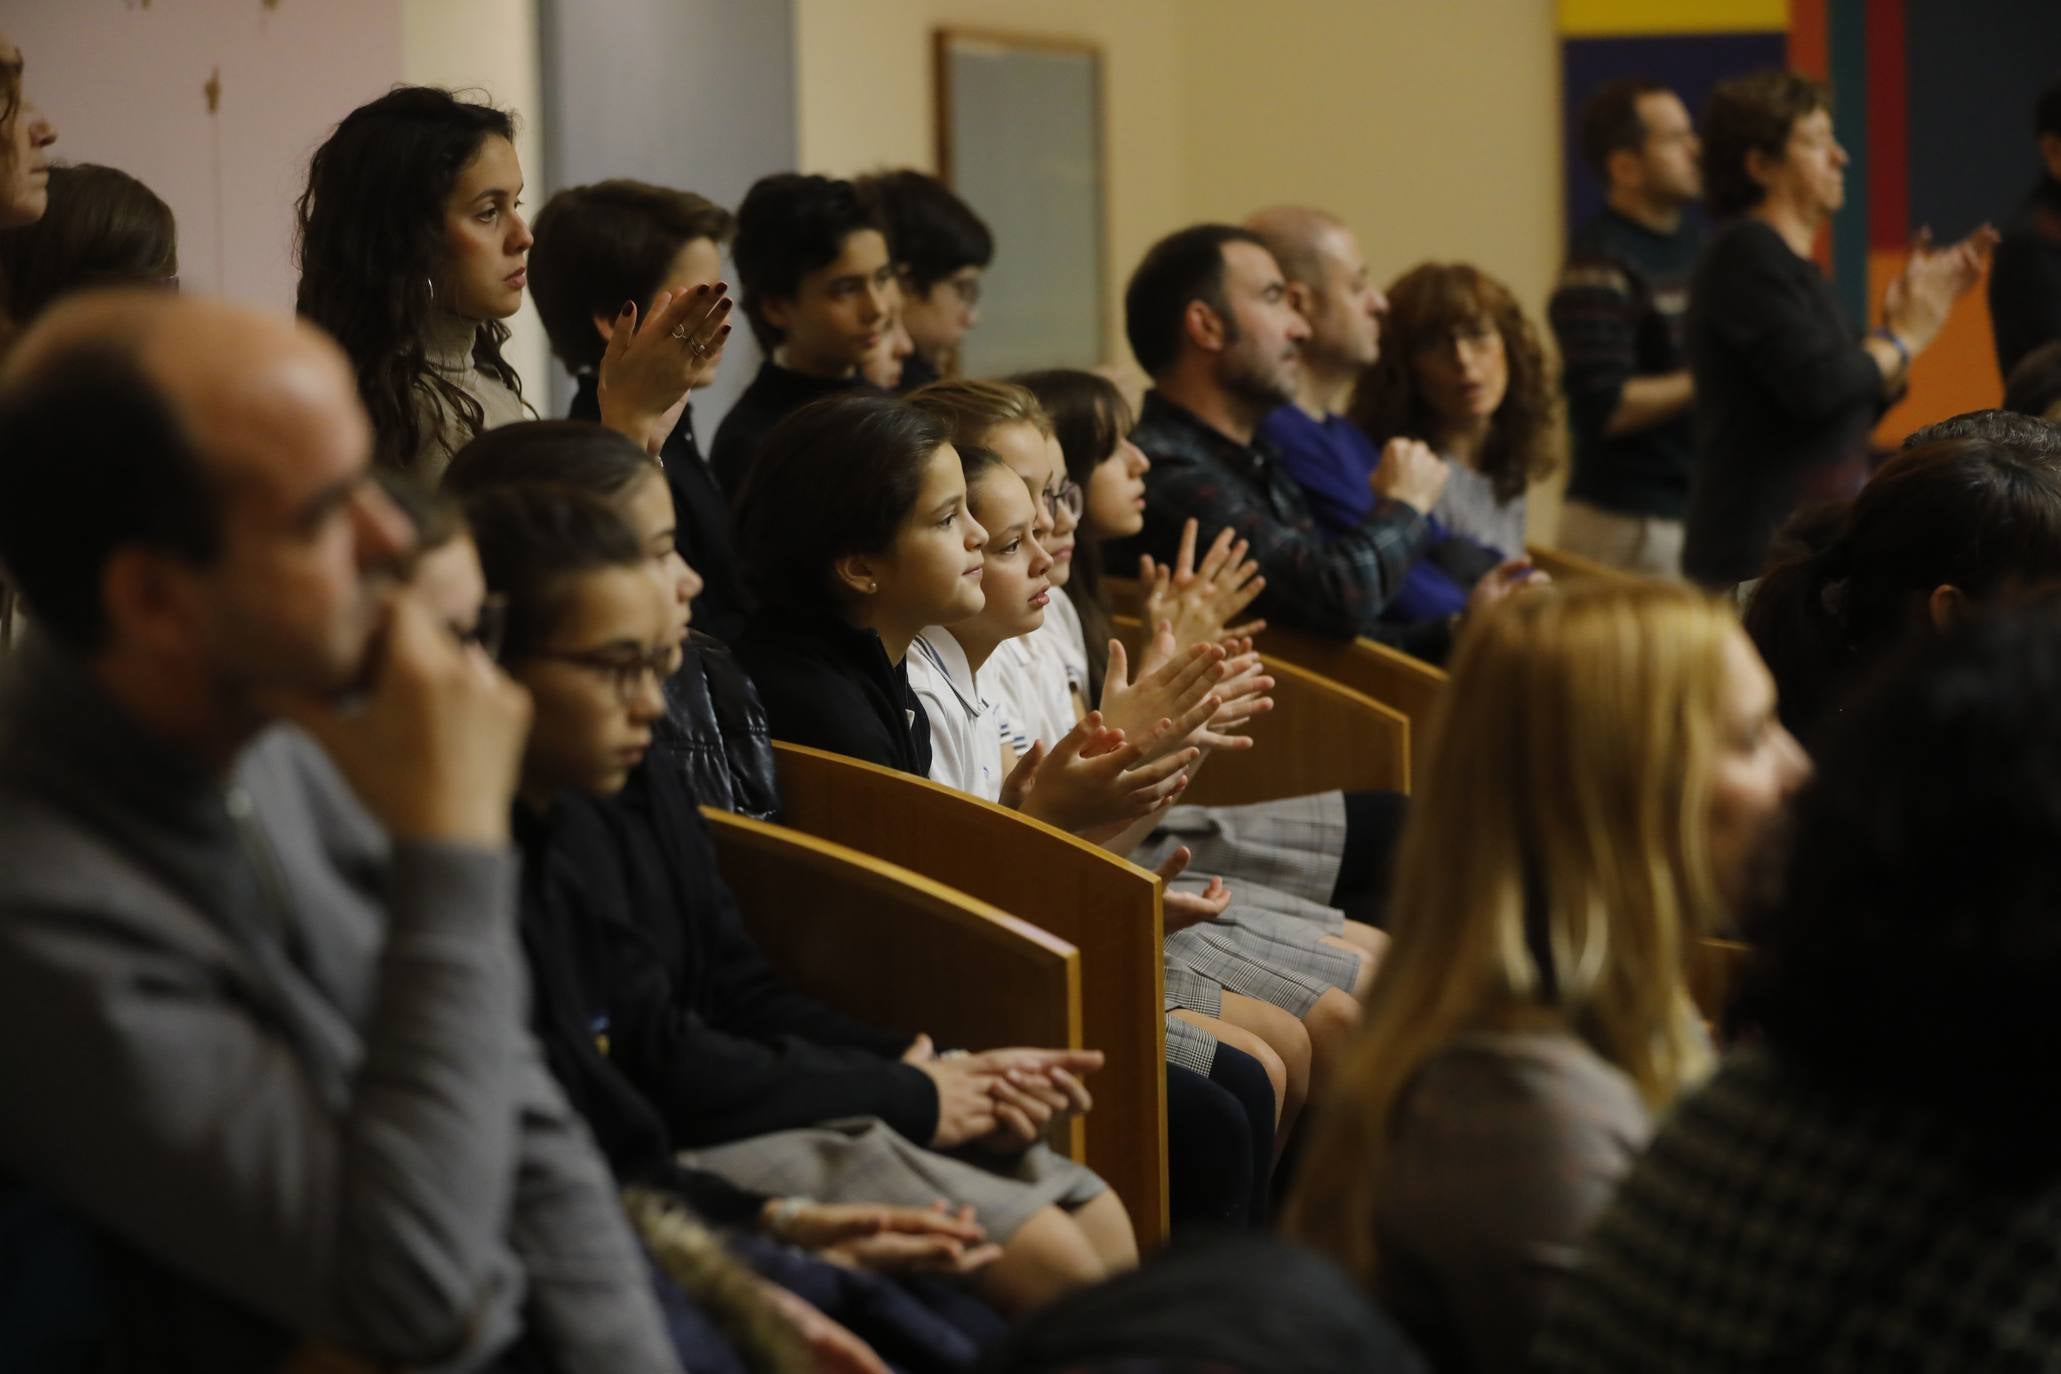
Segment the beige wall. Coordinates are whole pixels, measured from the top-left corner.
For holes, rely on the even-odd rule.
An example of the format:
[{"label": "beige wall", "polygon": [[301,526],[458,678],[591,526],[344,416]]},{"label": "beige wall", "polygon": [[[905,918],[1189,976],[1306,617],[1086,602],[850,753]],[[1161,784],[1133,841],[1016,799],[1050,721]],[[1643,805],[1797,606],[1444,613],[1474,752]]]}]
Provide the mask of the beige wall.
[{"label": "beige wall", "polygon": [[[845,175],[883,164],[935,168],[931,32],[936,25],[963,25],[1091,39],[1105,47],[1112,290],[1118,290],[1149,243],[1178,225],[1204,219],[1238,219],[1264,204],[1319,203],[1344,217],[1359,233],[1378,280],[1388,281],[1424,258],[1468,259],[1506,280],[1529,310],[1542,311],[1563,249],[1557,42],[1552,6],[1543,0],[1274,0],[1262,9],[1243,0],[831,0],[795,0],[800,164],[808,170]],[[1542,490],[1534,499],[1533,533],[1549,533],[1557,521],[1557,493]],[[1118,309],[1112,308],[1110,356],[1128,361]]]},{"label": "beige wall", "polygon": [[[952,25],[1080,38],[1099,42],[1104,48],[1111,274],[1116,289],[1152,240],[1181,222],[1186,213],[1181,171],[1182,143],[1176,111],[1181,99],[1181,0],[984,0],[795,0],[799,165],[809,171],[845,176],[882,165],[936,169],[931,31],[936,25]],[[1120,319],[1111,311],[1110,357],[1123,356]]]}]

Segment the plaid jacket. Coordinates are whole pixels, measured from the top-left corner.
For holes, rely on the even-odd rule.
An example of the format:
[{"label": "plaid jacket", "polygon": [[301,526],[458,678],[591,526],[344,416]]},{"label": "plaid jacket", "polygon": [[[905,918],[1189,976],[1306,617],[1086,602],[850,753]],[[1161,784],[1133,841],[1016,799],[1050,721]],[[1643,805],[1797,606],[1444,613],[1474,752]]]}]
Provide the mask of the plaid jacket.
[{"label": "plaid jacket", "polygon": [[1553,1372],[1795,1370],[2061,1371],[2061,1179],[2010,1189],[1983,1172],[1950,1122],[1903,1107],[1831,1099],[1763,1049],[1734,1054],[1709,1085],[1681,1105],[1598,1224],[1535,1351],[1535,1368]]},{"label": "plaid jacket", "polygon": [[1151,459],[1144,530],[1111,550],[1111,569],[1128,575],[1143,552],[1165,563],[1175,556],[1186,519],[1198,519],[1200,550],[1226,525],[1247,540],[1268,586],[1251,610],[1276,625],[1341,638],[1373,633],[1380,613],[1401,586],[1406,571],[1425,546],[1429,531],[1426,518],[1405,504],[1381,499],[1357,528],[1334,536],[1318,526],[1304,492],[1285,474],[1264,439],[1244,446],[1153,391],[1148,393],[1133,439]]}]

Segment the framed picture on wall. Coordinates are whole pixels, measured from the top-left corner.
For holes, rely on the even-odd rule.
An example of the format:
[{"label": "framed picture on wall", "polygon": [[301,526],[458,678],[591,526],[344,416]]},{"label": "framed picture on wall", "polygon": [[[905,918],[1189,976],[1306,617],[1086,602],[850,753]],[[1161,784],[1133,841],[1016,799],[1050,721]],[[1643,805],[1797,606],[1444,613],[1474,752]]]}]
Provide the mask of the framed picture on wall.
[{"label": "framed picture on wall", "polygon": [[966,339],[958,366],[966,375],[991,376],[1037,367],[1093,365],[1104,358],[1108,315],[1103,77],[1103,55],[1099,45],[1082,41],[945,27],[934,34],[938,174],[995,230],[996,258],[984,277],[980,325]]}]

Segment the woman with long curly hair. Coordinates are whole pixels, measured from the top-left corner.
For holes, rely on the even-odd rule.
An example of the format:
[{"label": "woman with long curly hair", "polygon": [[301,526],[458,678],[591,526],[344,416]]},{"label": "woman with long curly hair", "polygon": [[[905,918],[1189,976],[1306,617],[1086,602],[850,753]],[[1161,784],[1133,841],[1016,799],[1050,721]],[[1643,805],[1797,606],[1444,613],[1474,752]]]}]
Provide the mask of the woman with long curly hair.
[{"label": "woman with long curly hair", "polygon": [[1507,557],[1524,553],[1526,488],[1558,467],[1564,445],[1559,398],[1538,332],[1506,285],[1468,263],[1422,263],[1387,288],[1390,308],[1382,323],[1379,358],[1360,379],[1350,412],[1378,447],[1396,436],[1423,440],[1448,460],[1453,471],[1432,517],[1448,529]]},{"label": "woman with long curly hair", "polygon": [[[298,312],[332,333],[349,356],[374,427],[376,459],[434,484],[453,454],[485,429],[532,417],[519,376],[503,355],[507,323],[522,303],[532,236],[520,209],[524,182],[510,113],[438,88],[403,86],[349,113],[312,157],[305,190],[297,202]],[[721,325],[720,289],[659,295],[638,331],[636,303],[623,303],[601,369],[602,420],[651,449],[664,440],[666,412],[679,403]]]},{"label": "woman with long curly hair", "polygon": [[1367,997],[1366,1018],[1310,1144],[1285,1221],[1291,1235],[1331,1255],[1378,1295],[1444,1371],[1520,1369],[1527,1344],[1581,1236],[1645,1146],[1655,1117],[1710,1069],[1711,1054],[1684,977],[1693,942],[1745,905],[1761,840],[1809,768],[1775,714],[1774,686],[1731,611],[1717,599],[1679,584],[1610,581],[1514,596],[1463,636],[1399,854],[1389,927],[1392,943]]}]

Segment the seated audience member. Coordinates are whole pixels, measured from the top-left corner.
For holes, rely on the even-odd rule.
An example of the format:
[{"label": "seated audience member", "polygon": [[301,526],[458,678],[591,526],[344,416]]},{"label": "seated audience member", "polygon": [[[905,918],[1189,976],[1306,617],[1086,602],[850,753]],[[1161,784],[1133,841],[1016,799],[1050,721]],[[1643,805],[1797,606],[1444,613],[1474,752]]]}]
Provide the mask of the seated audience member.
[{"label": "seated audience member", "polygon": [[943,424],[889,397],[864,394],[818,401],[776,426],[740,497],[734,533],[739,555],[758,608],[736,650],[763,698],[774,736],[929,778],[932,760],[930,721],[908,684],[905,658],[915,637],[928,626],[951,623],[981,608],[982,550],[988,535],[967,512],[965,479]]},{"label": "seated audience member", "polygon": [[[446,473],[446,488],[468,496],[497,487],[536,484],[576,490],[608,502],[647,551],[663,551],[652,566],[675,590],[676,634],[684,636],[684,663],[666,681],[667,714],[653,726],[653,766],[674,766],[697,801],[766,819],[778,811],[778,793],[765,714],[752,684],[722,646],[686,626],[692,570],[682,565],[664,536],[669,519],[652,461],[618,436],[595,426],[531,421],[502,428],[468,445]],[[1225,1152],[1237,1153],[1237,1142],[1221,1143],[1216,1155],[1175,1160],[1173,1189],[1176,1220],[1239,1221],[1250,1215],[1251,1188],[1219,1187],[1221,1174],[1252,1167],[1221,1162]],[[1176,1120],[1223,1115],[1225,1103],[1209,1100],[1208,1087],[1177,1079],[1170,1082],[1170,1117]],[[1227,1091],[1264,1098],[1268,1087],[1260,1065],[1227,1065],[1214,1076],[1229,1085]]]},{"label": "seated audience member", "polygon": [[[1301,487],[1319,524],[1333,535],[1351,532],[1365,520],[1376,500],[1368,479],[1382,458],[1371,439],[1343,413],[1359,375],[1378,358],[1381,321],[1389,309],[1386,296],[1373,284],[1356,238],[1346,225],[1324,212],[1298,207],[1278,207],[1255,214],[1245,226],[1262,237],[1285,275],[1288,299],[1310,329],[1301,353],[1301,377],[1294,400],[1270,411],[1257,432],[1278,453],[1281,466]],[[1433,517],[1423,555],[1412,565],[1385,615],[1400,622],[1445,618],[1463,612],[1472,585],[1499,560],[1471,541],[1454,537]],[[1395,439],[1394,444],[1415,444],[1421,440]]]},{"label": "seated audience member", "polygon": [[880,390],[892,393],[901,388],[905,371],[914,353],[914,344],[898,309],[888,328],[862,365],[861,374],[869,384]]},{"label": "seated audience member", "polygon": [[1645,1145],[1654,1119],[1708,1070],[1712,1054],[1685,979],[1697,937],[1715,930],[1745,897],[1755,844],[1808,770],[1803,754],[1776,719],[1773,685],[1730,611],[1703,593],[1658,582],[1582,586],[1516,597],[1463,636],[1398,863],[1391,946],[1368,998],[1368,1019],[1297,1178],[1287,1231],[1333,1256],[1372,1290],[1444,1371],[1521,1369],[1526,1347],[1589,1224]]},{"label": "seated audience member", "polygon": [[861,195],[872,205],[886,231],[901,290],[903,318],[915,351],[904,366],[898,389],[906,392],[958,371],[958,351],[966,335],[977,325],[982,275],[993,259],[994,245],[990,229],[971,208],[937,178],[910,168],[862,176],[855,182]]},{"label": "seated audience member", "polygon": [[1685,529],[1685,575],[1711,586],[1728,586],[1760,576],[1776,529],[1800,506],[1850,496],[1866,477],[1868,435],[1878,415],[1906,389],[1911,360],[1936,340],[1955,302],[1975,284],[1995,233],[1985,226],[1957,244],[1935,249],[1922,232],[1884,299],[1884,325],[1859,342],[1812,254],[1822,227],[1844,201],[1845,150],[1835,140],[1828,94],[1821,84],[1793,72],[1769,70],[1720,82],[1703,119],[1702,175],[1711,213],[1725,221],[1712,238],[1693,276],[1686,334],[1695,394],[1695,468]]},{"label": "seated audience member", "polygon": [[2035,349],[2023,357],[2008,376],[2002,409],[2024,415],[2038,417],[2050,422],[2061,423],[2061,336]]},{"label": "seated audience member", "polygon": [[939,1058],[928,1041],[861,1025],[787,988],[746,935],[693,799],[670,769],[637,768],[663,704],[659,683],[674,641],[674,598],[649,572],[635,536],[602,505],[587,496],[537,486],[483,491],[469,503],[490,587],[510,598],[502,657],[539,706],[524,766],[517,829],[525,854],[524,932],[538,977],[554,982],[553,1006],[568,1018],[550,1044],[606,1037],[605,1058],[651,1105],[688,1162],[750,1192],[927,1207],[941,1192],[972,1205],[1003,1253],[977,1280],[997,1302],[1018,1311],[1136,1258],[1122,1206],[1095,1177],[1036,1143],[1054,1113],[1082,1109],[1087,1097],[1072,1075],[1100,1065],[1094,1052],[1006,1050]]},{"label": "seated audience member", "polygon": [[1327,1261],[1301,1248],[1263,1239],[1239,1239],[1170,1249],[1137,1270],[1064,1300],[1017,1330],[991,1359],[993,1374],[1131,1374],[1216,1371],[1243,1374],[1422,1374],[1427,1367],[1392,1321],[1355,1292],[1349,1280]]},{"label": "seated audience member", "polygon": [[1537,1348],[1533,1367],[1550,1371],[1709,1371],[1795,1367],[1824,1371],[2041,1369],[2061,1350],[2061,1178],[2053,1142],[2061,1126],[2050,1085],[2061,960],[2053,854],[2061,847],[2061,713],[2061,632],[2052,601],[1972,622],[1916,648],[1852,705],[1825,745],[1817,779],[1800,800],[1777,901],[1747,928],[1757,950],[1746,974],[1758,1033],[1678,1106],[1591,1232]]},{"label": "seated audience member", "polygon": [[381,590],[382,569],[407,555],[407,523],[368,479],[371,434],[343,356],[314,330],[235,307],[154,293],[105,293],[57,306],[21,341],[0,384],[0,555],[36,609],[41,633],[13,663],[0,756],[0,1014],[7,1018],[0,1097],[37,1105],[0,1125],[0,1164],[11,1179],[74,1206],[111,1237],[150,1321],[109,1333],[112,1341],[170,1339],[199,1368],[276,1368],[307,1339],[376,1365],[614,1371],[677,1369],[646,1273],[602,1162],[525,1035],[508,817],[529,709],[520,691],[452,638],[415,594]]},{"label": "seated audience member", "polygon": [[1579,120],[1580,150],[1604,189],[1605,206],[1576,233],[1547,310],[1559,347],[1573,443],[1572,469],[1556,542],[1567,550],[1629,571],[1677,576],[1694,455],[1691,409],[1695,395],[1682,335],[1690,282],[1702,246],[1703,230],[1685,211],[1701,199],[1700,146],[1688,111],[1677,93],[1649,79],[1627,78],[1608,82],[1585,101]]},{"label": "seated audience member", "polygon": [[[47,209],[50,167],[48,149],[58,136],[54,125],[23,92],[23,54],[0,33],[0,231],[33,224]],[[0,577],[0,652],[4,652],[14,638],[18,622],[14,592],[4,577]],[[0,357],[4,357],[19,326],[0,317]],[[7,267],[0,264],[0,294],[9,290]]]},{"label": "seated audience member", "polygon": [[[434,485],[452,454],[483,430],[532,416],[518,376],[502,355],[510,318],[521,307],[531,235],[519,208],[523,185],[511,114],[434,88],[404,86],[352,111],[316,151],[296,209],[297,311],[336,337],[350,357],[374,428],[376,459]],[[634,304],[619,322],[600,368],[603,419],[642,445],[656,446],[668,432],[666,421],[686,390],[690,359],[722,330],[720,311],[692,292],[667,299],[638,328]]]},{"label": "seated audience member", "polygon": [[2061,578],[2061,433],[2045,449],[2006,440],[1944,439],[1908,448],[1884,465],[1853,500],[1802,513],[1786,527],[1776,546],[1773,566],[1756,586],[1744,614],[1745,624],[1776,677],[1785,721],[1812,748],[1836,722],[1849,696],[1893,650],[1913,634],[1944,631],[1975,608],[2009,601]]},{"label": "seated audience member", "polygon": [[13,329],[24,329],[53,302],[80,289],[118,285],[176,285],[178,270],[175,222],[170,208],[144,184],[120,170],[90,163],[48,168],[49,205],[44,215],[34,223],[0,232],[0,287],[5,289],[5,320]]},{"label": "seated audience member", "polygon": [[558,191],[537,215],[528,266],[529,286],[557,357],[575,376],[577,387],[568,416],[577,421],[601,421],[600,371],[627,305],[648,318],[682,295],[698,300],[717,324],[713,333],[680,329],[669,359],[654,353],[648,361],[671,370],[666,384],[685,384],[657,451],[671,494],[677,552],[703,579],[692,613],[702,631],[728,643],[741,632],[750,610],[729,538],[729,504],[697,442],[691,395],[713,381],[729,331],[729,303],[720,280],[723,250],[735,228],[730,213],[696,194],[629,180],[611,180]]},{"label": "seated audience member", "polygon": [[[1144,526],[1108,554],[1125,565],[1146,554],[1171,565],[1190,521],[1197,523],[1204,548],[1226,527],[1247,545],[1268,585],[1253,609],[1275,624],[1342,638],[1373,632],[1429,537],[1428,515],[1444,490],[1447,466],[1422,447],[1399,448],[1368,477],[1375,501],[1362,523],[1335,538],[1322,531],[1306,498],[1256,431],[1268,412],[1293,400],[1300,380],[1299,352],[1309,328],[1286,300],[1287,282],[1258,235],[1231,226],[1205,224],[1178,231],[1153,246],[1133,275],[1125,293],[1126,335],[1141,367],[1154,379],[1132,439],[1151,459]],[[1442,655],[1448,638],[1441,620],[1413,646],[1432,656]],[[1483,579],[1485,601],[1506,587],[1493,576]]]},{"label": "seated audience member", "polygon": [[531,421],[503,427],[469,443],[447,471],[443,488],[463,501],[479,491],[502,486],[542,485],[573,489],[604,501],[630,526],[656,575],[674,591],[673,641],[679,660],[665,680],[666,713],[653,727],[655,755],[680,772],[700,802],[765,820],[778,810],[778,801],[765,714],[756,692],[724,644],[688,626],[703,584],[696,570],[679,555],[670,484],[657,461],[615,432],[585,421]]},{"label": "seated audience member", "polygon": [[1425,263],[1405,274],[1386,289],[1390,307],[1381,322],[1380,356],[1361,377],[1352,402],[1352,415],[1377,445],[1399,437],[1419,439],[1446,460],[1450,476],[1431,514],[1444,528],[1505,558],[1522,557],[1526,547],[1526,489],[1559,467],[1561,406],[1537,330],[1506,286],[1470,264]]},{"label": "seated audience member", "polygon": [[1914,430],[1901,441],[1900,449],[1906,450],[1948,439],[1975,440],[2008,447],[2028,458],[2061,458],[2061,425],[2032,416],[1993,408],[1962,413]]},{"label": "seated audience member", "polygon": [[52,170],[48,148],[58,139],[54,122],[26,95],[24,77],[25,55],[0,33],[0,230],[34,223],[45,212],[48,198],[48,174]]},{"label": "seated audience member", "polygon": [[732,254],[741,285],[743,309],[766,360],[717,429],[710,456],[715,474],[734,506],[739,500],[764,438],[785,416],[815,400],[847,391],[871,389],[860,370],[888,333],[899,294],[883,223],[850,182],[786,172],[761,179],[751,187],[737,213],[737,235]]},{"label": "seated audience member", "polygon": [[2043,90],[2034,109],[2034,132],[2043,172],[2038,181],[2023,198],[1999,241],[1988,285],[1988,297],[1999,372],[2009,377],[2036,348],[2061,339],[2061,81]]}]

